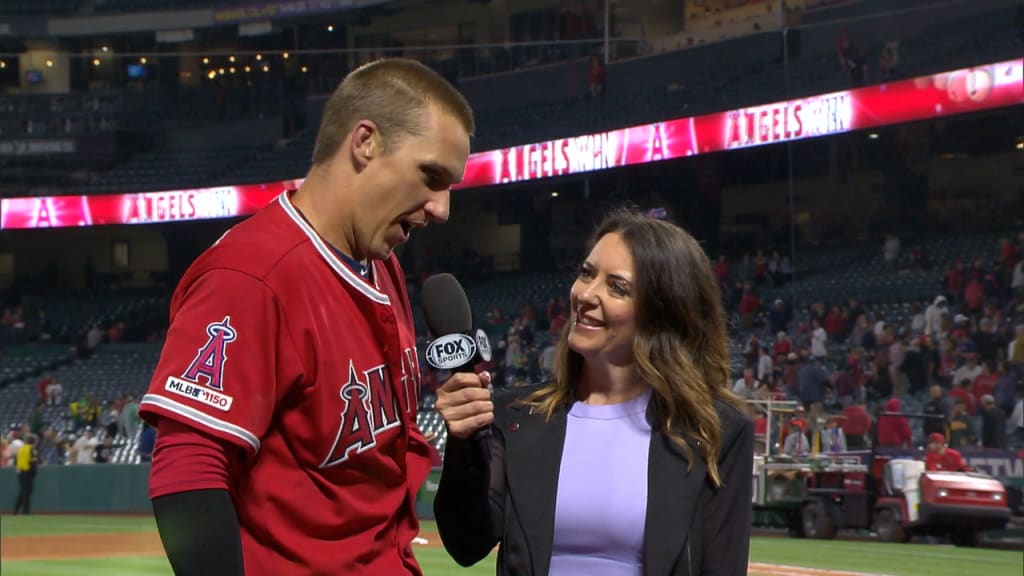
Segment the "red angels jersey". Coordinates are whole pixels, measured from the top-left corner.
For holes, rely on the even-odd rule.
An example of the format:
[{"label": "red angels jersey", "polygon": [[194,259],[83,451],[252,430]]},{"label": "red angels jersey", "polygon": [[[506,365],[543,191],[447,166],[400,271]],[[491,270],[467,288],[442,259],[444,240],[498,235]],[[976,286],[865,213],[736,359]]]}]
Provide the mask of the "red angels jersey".
[{"label": "red angels jersey", "polygon": [[149,422],[168,417],[239,447],[244,456],[228,482],[240,522],[245,569],[248,576],[422,574],[409,545],[418,531],[414,495],[430,471],[430,450],[415,422],[420,382],[411,311],[403,275],[395,257],[372,263],[371,281],[350,270],[302,217],[286,194],[231,230],[194,262],[179,283],[171,304],[171,326],[148,392],[140,402],[140,414]]}]

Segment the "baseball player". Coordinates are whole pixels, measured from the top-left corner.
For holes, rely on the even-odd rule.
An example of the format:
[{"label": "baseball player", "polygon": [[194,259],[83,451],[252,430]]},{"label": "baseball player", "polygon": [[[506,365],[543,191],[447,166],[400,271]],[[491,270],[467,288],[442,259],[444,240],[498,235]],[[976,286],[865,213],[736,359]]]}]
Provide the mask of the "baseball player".
[{"label": "baseball player", "polygon": [[411,311],[402,271],[391,250],[407,241],[412,230],[448,218],[450,187],[462,178],[474,125],[471,108],[454,88],[429,68],[411,60],[389,59],[364,65],[348,75],[326,104],[307,180],[228,232],[192,264],[179,283],[171,303],[169,333],[139,415],[158,428],[150,482],[150,495],[163,544],[176,575],[258,576],[422,574],[410,547],[418,530],[414,495],[430,471],[431,451],[415,423],[420,381]]}]

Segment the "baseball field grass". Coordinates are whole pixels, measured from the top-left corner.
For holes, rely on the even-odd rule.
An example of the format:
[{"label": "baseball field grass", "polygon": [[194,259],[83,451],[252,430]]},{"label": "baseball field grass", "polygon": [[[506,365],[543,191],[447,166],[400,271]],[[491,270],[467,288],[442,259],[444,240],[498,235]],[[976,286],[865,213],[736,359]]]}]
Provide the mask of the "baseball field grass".
[{"label": "baseball field grass", "polygon": [[[38,515],[34,516],[0,516],[0,573],[4,576],[79,576],[89,574],[109,576],[171,576],[170,566],[162,554],[153,518],[144,516],[106,516]],[[1024,552],[958,548],[942,545],[914,544],[889,544],[859,541],[813,541],[796,539],[755,537],[751,543],[751,574],[809,576],[846,575],[856,573],[902,576],[1019,576],[1024,574]],[[426,576],[481,576],[494,574],[494,556],[471,568],[461,568],[454,563],[436,540],[436,526],[431,522],[423,522],[422,532],[429,542],[417,546],[416,553]]]}]

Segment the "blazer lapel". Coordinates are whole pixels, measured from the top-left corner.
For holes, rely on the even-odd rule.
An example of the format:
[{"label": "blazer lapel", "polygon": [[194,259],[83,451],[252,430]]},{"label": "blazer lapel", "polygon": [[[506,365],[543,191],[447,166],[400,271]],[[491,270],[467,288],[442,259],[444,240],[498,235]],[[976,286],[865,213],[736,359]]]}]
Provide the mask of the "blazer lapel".
[{"label": "blazer lapel", "polygon": [[[687,461],[677,446],[657,427],[652,429],[648,466],[648,503],[645,523],[644,552],[645,574],[649,576],[671,574],[681,554],[693,521],[694,512],[704,483],[706,467],[703,459],[697,456],[691,469],[687,472]],[[691,446],[695,445],[694,440],[688,440]]]},{"label": "blazer lapel", "polygon": [[531,553],[532,575],[547,576],[552,550],[556,499],[561,457],[564,443],[566,423],[566,409],[557,410],[547,422],[543,414],[533,412],[527,407],[517,406],[509,409],[508,419],[504,431],[507,478],[512,504],[523,525],[537,528],[524,532]]}]

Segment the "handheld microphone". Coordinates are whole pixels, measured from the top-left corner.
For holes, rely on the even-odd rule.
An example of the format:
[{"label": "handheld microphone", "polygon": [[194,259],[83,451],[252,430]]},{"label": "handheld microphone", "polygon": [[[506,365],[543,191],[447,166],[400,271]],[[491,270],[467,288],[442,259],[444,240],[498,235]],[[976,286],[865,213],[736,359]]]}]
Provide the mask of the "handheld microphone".
[{"label": "handheld microphone", "polygon": [[431,276],[424,281],[422,293],[424,314],[427,325],[434,338],[427,346],[425,357],[429,365],[438,370],[450,370],[454,372],[472,372],[475,363],[491,361],[491,349],[489,340],[483,330],[479,329],[473,332],[471,309],[463,287],[453,275],[445,273]]},{"label": "handheld microphone", "polygon": [[[424,282],[422,292],[423,308],[426,323],[434,338],[427,346],[425,356],[428,364],[438,370],[450,370],[454,372],[473,372],[474,365],[481,361],[490,361],[492,356],[489,339],[481,328],[473,333],[471,309],[463,287],[452,274],[443,273],[428,277]],[[488,455],[490,430],[489,426],[476,431],[473,437]]]}]

